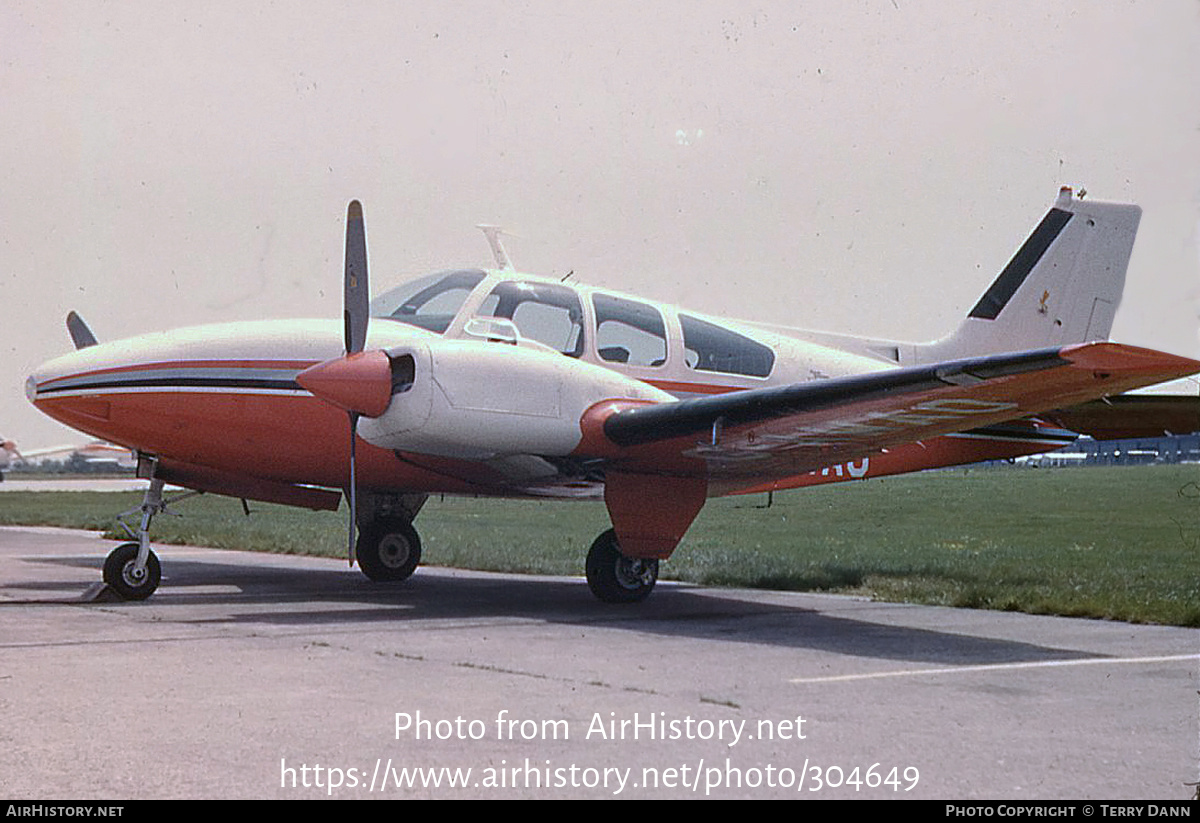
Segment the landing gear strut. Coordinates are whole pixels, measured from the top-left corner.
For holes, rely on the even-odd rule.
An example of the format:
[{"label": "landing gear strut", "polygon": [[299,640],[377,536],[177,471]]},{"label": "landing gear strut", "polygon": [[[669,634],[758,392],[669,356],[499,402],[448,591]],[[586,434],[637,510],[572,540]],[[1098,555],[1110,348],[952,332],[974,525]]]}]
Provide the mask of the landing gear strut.
[{"label": "landing gear strut", "polygon": [[642,601],[649,595],[657,580],[659,565],[658,559],[630,558],[621,553],[614,529],[610,529],[599,536],[590,548],[586,563],[586,574],[589,587],[594,595],[602,601],[610,603],[630,603]]},{"label": "landing gear strut", "polygon": [[[193,491],[178,495],[169,502],[163,498],[164,481],[154,476],[157,465],[157,458],[142,456],[139,466],[139,476],[148,476],[141,473],[143,460],[148,466],[147,471],[150,481],[141,505],[118,516],[118,523],[134,541],[119,545],[106,558],[103,571],[103,580],[122,600],[145,600],[155,592],[161,580],[161,567],[157,557],[150,547],[149,528],[155,514],[167,512],[167,505],[201,493]],[[136,531],[123,519],[140,512],[140,522]]]},{"label": "landing gear strut", "polygon": [[[121,544],[108,555],[104,565],[103,578],[106,584],[124,600],[144,600],[151,596],[157,588],[161,579],[161,568],[157,557],[150,548],[148,530],[154,515],[164,510],[166,505],[162,497],[163,481],[152,477],[139,509],[133,509],[119,516],[118,521],[130,536],[138,541]],[[139,511],[141,515],[140,525],[136,532],[127,525],[122,518]]]}]

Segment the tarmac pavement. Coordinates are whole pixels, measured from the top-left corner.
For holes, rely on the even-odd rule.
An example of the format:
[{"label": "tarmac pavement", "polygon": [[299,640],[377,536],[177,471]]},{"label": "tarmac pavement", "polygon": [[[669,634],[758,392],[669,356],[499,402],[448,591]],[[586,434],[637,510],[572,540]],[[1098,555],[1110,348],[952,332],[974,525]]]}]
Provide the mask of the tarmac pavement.
[{"label": "tarmac pavement", "polygon": [[1085,799],[1187,800],[1200,771],[1200,632],[1190,629],[869,602],[849,597],[660,585],[646,603],[619,608],[594,601],[582,578],[518,576],[423,567],[405,584],[375,585],[341,561],[182,547],[159,549],[165,577],[157,595],[144,603],[79,602],[114,543],[84,532],[42,528],[1,528],[0,541],[0,795],[15,799],[487,797]]}]

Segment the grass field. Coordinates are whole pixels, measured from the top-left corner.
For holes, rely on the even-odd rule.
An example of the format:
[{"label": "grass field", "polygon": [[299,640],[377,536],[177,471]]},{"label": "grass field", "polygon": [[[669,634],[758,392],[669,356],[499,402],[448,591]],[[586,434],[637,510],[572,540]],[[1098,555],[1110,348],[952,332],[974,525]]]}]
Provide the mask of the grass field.
[{"label": "grass field", "polygon": [[[862,481],[776,495],[769,509],[763,496],[710,500],[670,561],[662,565],[662,577],[718,585],[850,593],[885,600],[1200,626],[1200,468],[1186,465],[1055,469],[968,469]],[[600,503],[431,498],[418,519],[427,564],[489,570],[580,575],[589,544],[609,523]],[[345,516],[254,504],[248,519],[237,501],[209,496],[180,503],[180,517],[159,516],[152,531],[155,542],[338,556],[344,554]],[[0,495],[0,524],[40,524],[99,529],[110,527],[114,513],[139,504],[137,494],[7,492]]]}]

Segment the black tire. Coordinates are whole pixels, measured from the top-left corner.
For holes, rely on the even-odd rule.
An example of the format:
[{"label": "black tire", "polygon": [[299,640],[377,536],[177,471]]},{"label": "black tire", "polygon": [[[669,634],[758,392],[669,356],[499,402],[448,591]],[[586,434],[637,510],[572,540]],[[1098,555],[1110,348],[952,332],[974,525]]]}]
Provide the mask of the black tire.
[{"label": "black tire", "polygon": [[145,568],[139,576],[135,571],[136,561],[139,550],[139,543],[131,542],[120,545],[109,554],[104,565],[103,576],[104,582],[124,600],[145,600],[155,592],[161,580],[161,569],[159,561],[154,552],[150,551]]},{"label": "black tire", "polygon": [[406,580],[413,574],[421,560],[421,543],[418,535],[410,522],[400,519],[387,519],[374,522],[361,530],[356,545],[356,555],[361,570],[370,580],[378,582],[393,582]]},{"label": "black tire", "polygon": [[642,601],[649,595],[657,580],[659,565],[658,559],[644,559],[627,557],[621,553],[614,530],[610,529],[599,536],[592,545],[587,556],[586,572],[589,588],[596,597],[605,603],[632,603]]}]

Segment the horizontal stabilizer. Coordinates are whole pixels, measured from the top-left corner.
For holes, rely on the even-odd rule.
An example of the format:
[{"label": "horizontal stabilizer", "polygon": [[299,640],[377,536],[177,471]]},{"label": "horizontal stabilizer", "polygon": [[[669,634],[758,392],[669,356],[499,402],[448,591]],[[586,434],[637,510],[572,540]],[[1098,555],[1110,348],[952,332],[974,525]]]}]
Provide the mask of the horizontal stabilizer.
[{"label": "horizontal stabilizer", "polygon": [[1200,396],[1156,395],[1121,395],[1048,412],[1040,416],[1050,422],[1072,431],[1087,435],[1097,440],[1110,440],[1143,437],[1156,437],[1174,434],[1187,434],[1200,431]]}]

